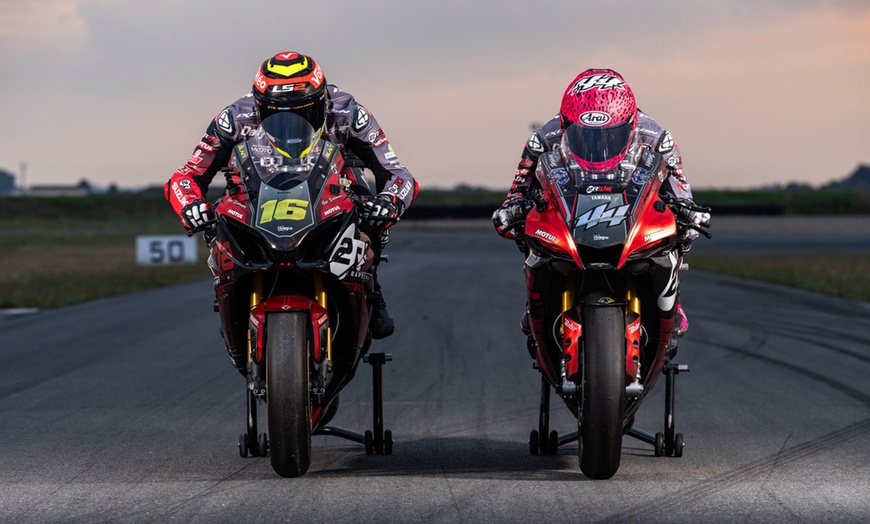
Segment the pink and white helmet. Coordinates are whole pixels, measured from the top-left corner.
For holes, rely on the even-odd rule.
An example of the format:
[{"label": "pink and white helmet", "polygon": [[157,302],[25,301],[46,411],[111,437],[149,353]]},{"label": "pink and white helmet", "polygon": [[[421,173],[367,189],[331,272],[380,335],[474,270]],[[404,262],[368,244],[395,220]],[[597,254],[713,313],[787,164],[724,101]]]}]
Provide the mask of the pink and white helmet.
[{"label": "pink and white helmet", "polygon": [[589,69],[578,75],[568,86],[563,96],[560,111],[565,142],[570,153],[584,171],[592,173],[606,173],[618,166],[626,154],[635,134],[637,125],[637,106],[633,92],[620,74],[610,69]]}]

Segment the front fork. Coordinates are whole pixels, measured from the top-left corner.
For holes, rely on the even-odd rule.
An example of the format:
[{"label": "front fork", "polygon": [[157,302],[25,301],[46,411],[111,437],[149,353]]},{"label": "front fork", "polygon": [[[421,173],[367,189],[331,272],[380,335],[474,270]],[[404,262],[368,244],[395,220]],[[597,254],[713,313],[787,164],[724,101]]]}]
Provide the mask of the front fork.
[{"label": "front fork", "polygon": [[[576,304],[575,276],[571,275],[567,277],[561,299],[562,319],[561,331],[563,352],[561,363],[561,395],[567,397],[573,397],[579,394],[579,383],[583,380],[579,377],[580,367],[580,352],[583,334],[582,320]],[[641,333],[640,299],[636,290],[634,281],[630,280],[626,295],[626,375],[635,379],[626,388],[627,397],[638,398],[643,392],[640,358]],[[568,379],[578,377],[576,381]]]},{"label": "front fork", "polygon": [[[304,306],[306,299],[302,298],[292,308],[297,309],[301,307],[308,310],[312,331],[311,335],[313,372],[311,378],[311,392],[316,398],[315,404],[319,404],[319,400],[324,393],[332,370],[332,329],[328,321],[328,298],[322,273],[314,271],[313,276],[315,305]],[[272,310],[276,305],[263,304],[264,273],[253,273],[249,302],[250,310],[248,337],[248,387],[254,397],[263,400],[266,394],[265,371],[264,338],[261,332],[266,314],[262,307]]]}]

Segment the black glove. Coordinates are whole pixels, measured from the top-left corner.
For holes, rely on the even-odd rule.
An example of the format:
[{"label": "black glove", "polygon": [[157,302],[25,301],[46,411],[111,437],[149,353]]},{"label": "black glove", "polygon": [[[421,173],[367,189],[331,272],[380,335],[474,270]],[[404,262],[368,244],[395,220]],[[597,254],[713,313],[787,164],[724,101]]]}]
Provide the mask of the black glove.
[{"label": "black glove", "polygon": [[515,229],[524,224],[527,213],[534,205],[530,200],[522,197],[518,197],[505,202],[499,208],[495,210],[492,216],[493,223],[499,235],[505,236]]},{"label": "black glove", "polygon": [[212,215],[208,201],[204,199],[199,199],[184,207],[182,210],[182,222],[185,228],[193,232],[201,230],[208,222],[212,220]]},{"label": "black glove", "polygon": [[369,227],[376,228],[386,228],[398,221],[401,211],[402,201],[395,196],[389,193],[382,193],[377,196],[365,202],[360,214],[363,224]]},{"label": "black glove", "polygon": [[[680,236],[682,240],[690,242],[696,239],[700,234],[701,228],[706,228],[711,226],[711,214],[707,211],[699,211],[690,209],[686,207],[680,207],[677,212],[678,214],[678,221],[681,231]],[[688,253],[689,244],[687,243],[684,251]],[[708,236],[710,234],[704,233]]]}]

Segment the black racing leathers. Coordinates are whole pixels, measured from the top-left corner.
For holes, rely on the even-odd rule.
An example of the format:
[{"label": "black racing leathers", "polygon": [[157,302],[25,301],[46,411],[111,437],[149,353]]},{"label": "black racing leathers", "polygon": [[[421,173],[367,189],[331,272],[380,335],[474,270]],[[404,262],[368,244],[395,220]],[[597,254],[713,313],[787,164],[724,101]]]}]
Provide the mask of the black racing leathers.
[{"label": "black racing leathers", "polygon": [[[505,202],[526,195],[529,189],[540,187],[535,175],[538,160],[541,154],[552,150],[561,142],[563,131],[558,114],[530,136],[525,146],[510,189]],[[645,113],[638,111],[637,141],[650,146],[656,151],[662,154],[669,171],[669,185],[664,186],[678,198],[693,198],[690,186],[683,175],[682,162],[679,148],[669,132],[664,129]]]},{"label": "black racing leathers", "polygon": [[[349,93],[342,91],[334,85],[329,85],[327,89],[329,99],[324,137],[338,146],[344,151],[362,160],[375,176],[376,190],[380,193],[388,193],[403,204],[398,207],[403,210],[409,206],[415,194],[415,182],[413,176],[399,160],[375,117]],[[253,136],[258,130],[260,123],[252,94],[248,93],[222,110],[209,125],[205,134],[186,163],[177,169],[165,186],[165,195],[179,217],[183,208],[194,201],[205,197],[209,184],[220,169],[229,163],[233,146]]]}]

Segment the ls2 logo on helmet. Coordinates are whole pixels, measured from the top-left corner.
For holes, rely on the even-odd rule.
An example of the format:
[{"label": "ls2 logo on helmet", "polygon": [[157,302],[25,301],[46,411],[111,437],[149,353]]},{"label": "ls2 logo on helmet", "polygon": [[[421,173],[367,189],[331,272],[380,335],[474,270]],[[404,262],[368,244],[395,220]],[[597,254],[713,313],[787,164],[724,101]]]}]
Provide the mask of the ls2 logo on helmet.
[{"label": "ls2 logo on helmet", "polygon": [[579,120],[582,124],[593,127],[598,127],[607,124],[611,119],[610,114],[598,111],[588,111],[580,115]]}]

